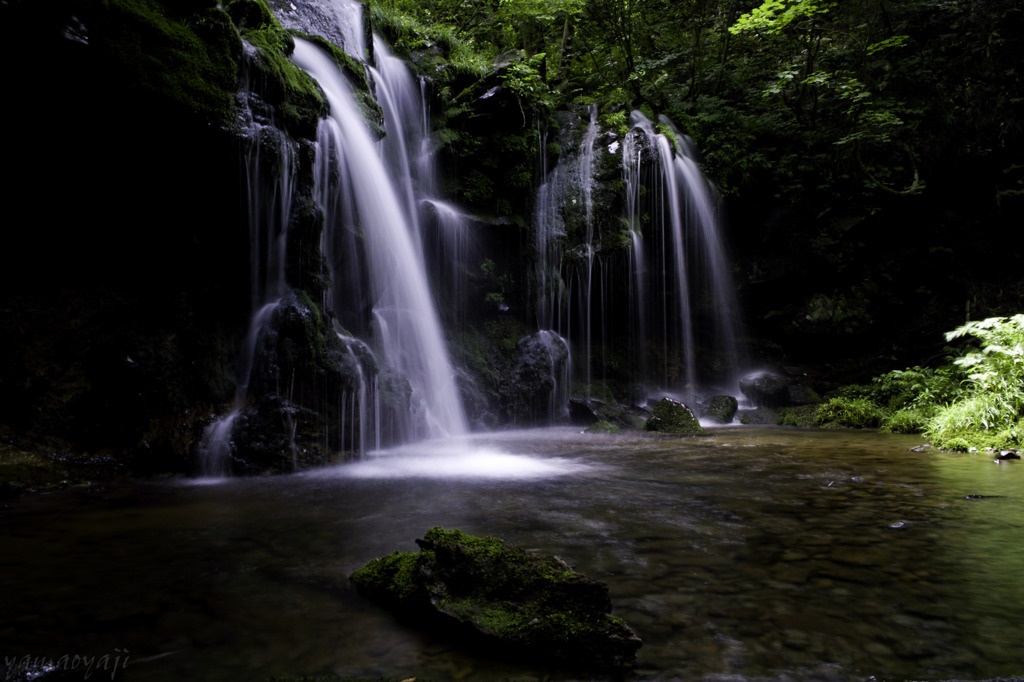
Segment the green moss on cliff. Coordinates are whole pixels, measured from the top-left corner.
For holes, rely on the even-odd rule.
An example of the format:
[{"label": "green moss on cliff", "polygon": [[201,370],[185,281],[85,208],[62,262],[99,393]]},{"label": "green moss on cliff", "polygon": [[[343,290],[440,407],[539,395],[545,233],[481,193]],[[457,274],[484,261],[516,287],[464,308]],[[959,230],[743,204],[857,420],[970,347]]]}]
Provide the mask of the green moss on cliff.
[{"label": "green moss on cliff", "polygon": [[371,133],[379,139],[386,135],[383,126],[383,111],[380,105],[372,93],[363,65],[337,46],[318,36],[296,32],[295,35],[315,44],[327,52],[342,71],[352,86],[353,92],[356,102]]},{"label": "green moss on cliff", "polygon": [[126,88],[136,88],[155,100],[179,109],[183,114],[200,116],[213,125],[228,126],[234,118],[234,96],[237,86],[238,65],[243,52],[239,34],[227,12],[213,5],[203,7],[201,3],[172,5],[152,0],[108,0],[104,2],[84,2],[76,8],[90,48],[94,49],[104,67],[110,69],[110,79]]},{"label": "green moss on cliff", "polygon": [[315,138],[318,121],[326,113],[327,107],[319,88],[311,77],[291,61],[290,56],[294,50],[294,42],[291,35],[280,23],[263,0],[227,0],[225,8],[235,23],[245,41],[254,48],[248,55],[248,86],[273,107],[278,124],[297,137]]}]

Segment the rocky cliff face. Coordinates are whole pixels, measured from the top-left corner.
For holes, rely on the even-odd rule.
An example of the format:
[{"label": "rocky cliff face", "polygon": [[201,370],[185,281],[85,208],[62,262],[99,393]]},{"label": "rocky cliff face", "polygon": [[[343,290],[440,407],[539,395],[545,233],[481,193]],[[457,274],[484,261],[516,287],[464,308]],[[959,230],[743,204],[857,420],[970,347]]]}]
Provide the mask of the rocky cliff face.
[{"label": "rocky cliff face", "polygon": [[[246,211],[245,156],[269,124],[281,128],[286,143],[298,147],[313,135],[324,105],[312,81],[287,61],[288,35],[272,22],[262,2],[190,3],[69,1],[43,7],[23,1],[3,4],[4,23],[14,29],[3,45],[5,60],[14,67],[8,90],[18,104],[4,108],[3,126],[11,141],[5,159],[14,176],[3,187],[6,206],[20,206],[7,222],[3,252],[0,359],[0,408],[5,439],[48,444],[46,449],[104,452],[134,459],[139,470],[185,470],[205,423],[235,392],[234,362],[250,312],[248,218]],[[300,192],[309,195],[310,168],[298,169]]]}]

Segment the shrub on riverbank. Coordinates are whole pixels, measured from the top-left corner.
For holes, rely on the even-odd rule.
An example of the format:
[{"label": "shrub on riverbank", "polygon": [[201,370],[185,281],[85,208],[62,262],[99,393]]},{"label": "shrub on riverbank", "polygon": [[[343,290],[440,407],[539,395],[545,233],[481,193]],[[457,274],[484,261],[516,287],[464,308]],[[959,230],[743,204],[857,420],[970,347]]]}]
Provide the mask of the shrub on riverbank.
[{"label": "shrub on riverbank", "polygon": [[780,425],[866,428],[874,426],[893,433],[923,433],[939,449],[967,452],[972,449],[1020,447],[1024,441],[1024,313],[1010,317],[997,317],[970,322],[946,334],[947,342],[965,338],[966,346],[958,357],[948,356],[946,363],[936,368],[913,367],[889,372],[874,378],[872,383],[846,386],[809,414],[780,414]]},{"label": "shrub on riverbank", "polygon": [[973,336],[974,347],[952,363],[967,373],[960,392],[955,400],[939,409],[926,425],[925,433],[938,448],[962,450],[972,447],[1018,447],[1024,439],[1024,313],[1011,316],[969,322],[946,335],[947,340]]}]

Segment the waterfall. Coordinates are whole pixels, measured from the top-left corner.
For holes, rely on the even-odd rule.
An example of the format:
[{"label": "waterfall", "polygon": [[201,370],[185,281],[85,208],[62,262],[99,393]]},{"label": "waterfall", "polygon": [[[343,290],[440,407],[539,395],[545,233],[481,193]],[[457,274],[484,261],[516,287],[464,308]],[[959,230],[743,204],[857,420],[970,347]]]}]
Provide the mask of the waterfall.
[{"label": "waterfall", "polygon": [[592,200],[594,143],[597,132],[597,105],[591,105],[589,123],[580,147],[579,160],[579,184],[583,194],[584,208],[585,242],[583,256],[586,262],[586,286],[580,286],[581,308],[583,313],[584,347],[585,380],[589,398],[589,391],[592,383],[593,351],[593,301],[595,246],[593,218],[593,204]]},{"label": "waterfall", "polygon": [[[711,380],[731,390],[738,378],[740,357],[736,317],[738,309],[717,212],[717,197],[698,167],[691,143],[664,117],[658,126],[637,111],[632,114],[632,130],[621,140],[616,139],[605,147],[597,144],[599,131],[595,109],[591,108],[586,129],[579,125],[578,140],[545,177],[537,192],[534,217],[535,285],[538,326],[563,334],[584,360],[575,364],[576,378],[589,388],[600,380],[635,381],[691,401]],[[615,223],[598,214],[593,201],[597,153],[621,156],[624,229],[616,232]]]},{"label": "waterfall", "polygon": [[416,165],[412,150],[418,150],[426,132],[417,128],[420,121],[419,90],[405,66],[399,59],[390,54],[382,40],[374,36],[374,51],[377,67],[370,66],[369,70],[384,117],[384,128],[388,133],[379,144],[385,166],[394,182],[396,192],[401,202],[407,224],[415,236],[414,246],[421,248],[421,235],[416,197],[418,184],[413,175],[413,170]]},{"label": "waterfall", "polygon": [[662,117],[661,121],[672,129],[677,142],[676,175],[688,200],[689,213],[689,224],[698,237],[699,257],[697,264],[700,278],[705,284],[712,302],[714,334],[711,341],[725,360],[729,383],[738,382],[741,359],[737,330],[737,318],[739,310],[727,255],[721,236],[720,222],[718,216],[718,201],[713,189],[697,165],[695,148],[688,137],[680,133],[668,118]]},{"label": "waterfall", "polygon": [[[674,383],[688,398],[693,395],[696,378],[696,362],[689,278],[687,270],[685,220],[681,193],[677,181],[671,144],[665,136],[655,131],[653,123],[639,112],[633,112],[634,127],[644,135],[658,165],[652,178],[655,201],[650,212],[651,227],[655,232],[652,244],[654,255],[653,265],[657,270],[662,293],[660,319],[662,347],[667,350],[673,347],[679,353],[683,369],[682,376],[676,376]],[[669,352],[664,352],[661,388],[668,390],[673,373],[669,366]],[[632,226],[641,219],[639,215],[626,216]],[[639,201],[631,201],[630,205],[639,206]],[[626,169],[627,176],[637,174]],[[629,163],[634,159],[626,157]]]},{"label": "waterfall", "polygon": [[468,276],[471,260],[477,254],[472,244],[470,225],[465,215],[450,203],[438,199],[422,198],[419,202],[425,259],[430,266],[428,273],[438,295],[437,306],[443,308],[450,322],[458,328],[465,320],[465,310],[468,292]]},{"label": "waterfall", "polygon": [[357,0],[303,0],[299,3],[288,0],[271,0],[278,18],[284,27],[305,33],[319,35],[339,46],[350,56],[359,61],[366,61],[367,53],[363,16],[363,5]]},{"label": "waterfall", "polygon": [[[365,455],[368,450],[379,450],[381,446],[381,430],[378,374],[366,372],[363,355],[373,356],[371,350],[361,341],[353,337],[337,332],[337,336],[342,343],[344,350],[343,362],[348,370],[348,376],[354,377],[354,382],[348,389],[340,392],[338,444],[340,448],[360,456]],[[373,408],[372,418],[370,412]]]},{"label": "waterfall", "polygon": [[[248,105],[242,111],[250,117],[247,123],[248,133],[242,152],[245,183],[246,215],[249,228],[251,317],[245,340],[236,362],[236,390],[230,411],[207,427],[199,446],[200,475],[212,477],[225,476],[231,472],[232,435],[235,422],[245,404],[254,366],[257,342],[287,290],[284,274],[288,224],[295,190],[292,169],[294,165],[294,148],[280,128],[261,120],[253,111],[250,89],[244,77],[239,95]],[[252,47],[246,44],[246,56],[251,55]]]},{"label": "waterfall", "polygon": [[[330,104],[331,115],[321,123],[318,135],[318,153],[327,157],[341,178],[335,183],[318,173],[318,197],[327,214],[325,232],[331,234],[325,242],[341,243],[337,233],[359,228],[365,252],[376,340],[382,361],[395,369],[410,383],[412,419],[397,437],[406,440],[462,434],[468,429],[431,293],[419,245],[407,215],[408,206],[392,183],[378,147],[371,138],[342,72],[324,52],[307,42],[297,38],[293,60],[319,82]],[[350,292],[334,291],[333,302],[352,297]]]},{"label": "waterfall", "polygon": [[538,326],[542,329],[561,330],[561,302],[564,296],[564,282],[561,276],[561,261],[564,248],[565,228],[560,209],[564,191],[565,180],[561,165],[557,165],[550,173],[543,172],[544,181],[538,189],[534,215],[534,231],[536,298],[536,313]]},{"label": "waterfall", "polygon": [[388,133],[379,145],[389,174],[394,180],[415,245],[428,267],[427,274],[436,298],[435,305],[453,323],[461,322],[464,313],[467,274],[473,249],[470,238],[469,220],[457,207],[440,198],[429,123],[429,114],[424,80],[413,77],[404,61],[393,55],[383,39],[374,34],[373,41],[376,67],[369,67],[371,79],[385,117],[384,126]]},{"label": "waterfall", "polygon": [[699,383],[696,355],[698,348],[711,349],[723,359],[719,379],[731,386],[738,378],[740,356],[736,326],[737,303],[717,217],[717,202],[711,187],[695,162],[692,144],[664,116],[659,122],[671,131],[674,143],[640,112],[632,112],[633,128],[623,148],[623,172],[628,195],[626,204],[633,249],[634,284],[632,295],[640,320],[638,326],[645,341],[652,333],[661,335],[661,347],[676,350],[682,370],[676,370],[667,351],[661,359],[661,389],[680,391],[691,399]]}]

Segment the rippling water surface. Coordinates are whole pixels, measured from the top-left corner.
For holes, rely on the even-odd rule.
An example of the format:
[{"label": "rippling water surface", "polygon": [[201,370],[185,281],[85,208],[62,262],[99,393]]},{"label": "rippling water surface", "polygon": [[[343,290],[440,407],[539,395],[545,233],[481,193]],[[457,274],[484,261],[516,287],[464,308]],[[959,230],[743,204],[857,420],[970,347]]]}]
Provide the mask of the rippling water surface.
[{"label": "rippling water surface", "polygon": [[234,680],[317,674],[475,681],[566,679],[560,671],[495,662],[404,627],[352,591],[346,575],[374,556],[416,548],[414,540],[434,525],[494,536],[561,556],[578,570],[608,582],[616,610],[646,642],[630,680],[972,679],[1024,674],[1024,478],[1021,462],[994,464],[991,456],[911,452],[920,438],[872,433],[723,427],[693,439],[662,438],[641,434],[590,436],[565,428],[480,435],[454,442],[420,444],[317,472],[277,478],[227,480],[208,485],[174,482],[122,485],[102,490],[27,496],[0,510],[0,652],[4,657],[127,654],[129,680]]}]

